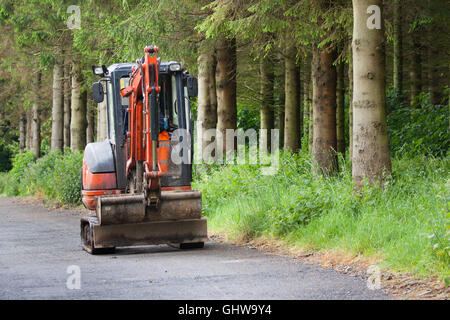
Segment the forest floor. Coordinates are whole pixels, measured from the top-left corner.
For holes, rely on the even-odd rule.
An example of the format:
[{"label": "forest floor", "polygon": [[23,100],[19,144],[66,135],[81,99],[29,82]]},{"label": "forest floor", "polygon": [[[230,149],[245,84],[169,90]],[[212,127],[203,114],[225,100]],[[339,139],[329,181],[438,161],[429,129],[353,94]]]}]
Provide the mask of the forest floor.
[{"label": "forest floor", "polygon": [[[116,254],[99,257],[91,256],[82,251],[79,242],[79,214],[85,209],[81,207],[71,208],[62,208],[39,197],[0,198],[1,242],[7,244],[0,253],[1,258],[2,299],[21,298],[27,299],[46,298],[60,299],[131,298],[138,299],[142,298],[169,299],[184,298],[187,291],[193,299],[393,299],[448,299],[450,290],[435,279],[421,279],[405,274],[395,274],[383,270],[381,277],[382,290],[368,290],[367,285],[367,267],[376,262],[373,258],[351,257],[342,253],[323,252],[306,255],[280,241],[258,239],[247,243],[230,243],[225,235],[210,233],[211,240],[203,250],[181,251],[165,246],[157,246],[119,249]],[[65,286],[67,275],[65,268],[69,265],[79,265],[83,273],[82,290],[68,290]]]}]

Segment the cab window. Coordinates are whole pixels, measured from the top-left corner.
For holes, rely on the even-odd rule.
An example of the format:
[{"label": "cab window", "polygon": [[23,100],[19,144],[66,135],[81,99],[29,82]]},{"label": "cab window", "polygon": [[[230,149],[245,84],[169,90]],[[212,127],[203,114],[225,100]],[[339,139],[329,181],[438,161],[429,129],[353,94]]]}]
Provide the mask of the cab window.
[{"label": "cab window", "polygon": [[115,114],[114,109],[113,90],[111,81],[107,81],[106,88],[107,86],[107,101],[108,111],[107,109],[108,117],[108,137],[114,144],[115,142]]},{"label": "cab window", "polygon": [[[129,112],[128,114],[127,110],[129,107],[129,97],[122,97],[122,95],[120,95],[121,107],[121,114],[123,122],[123,135],[126,135],[127,130],[130,131],[129,125],[129,121],[128,116],[129,118]],[[125,76],[120,79],[119,87],[119,91],[129,86],[130,78],[127,76]]]},{"label": "cab window", "polygon": [[179,127],[178,109],[178,103],[176,100],[176,87],[174,81],[175,77],[170,77],[167,75],[165,75],[160,78],[160,82],[161,90],[159,97],[160,115],[160,131],[167,129],[169,131],[173,131]]}]

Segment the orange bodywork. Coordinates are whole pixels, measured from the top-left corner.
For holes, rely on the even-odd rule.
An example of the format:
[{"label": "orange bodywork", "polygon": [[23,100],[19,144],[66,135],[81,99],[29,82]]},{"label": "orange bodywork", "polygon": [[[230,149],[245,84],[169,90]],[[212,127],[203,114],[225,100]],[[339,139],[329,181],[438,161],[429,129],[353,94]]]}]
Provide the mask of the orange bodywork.
[{"label": "orange bodywork", "polygon": [[83,190],[109,190],[117,188],[117,183],[116,176],[115,172],[109,173],[100,173],[94,174],[90,172],[85,162],[83,162],[83,168],[82,172],[83,176]]},{"label": "orange bodywork", "polygon": [[124,193],[124,190],[82,190],[82,201],[85,207],[90,210],[95,210],[95,197],[99,196],[116,194],[120,194]]},{"label": "orange bodywork", "polygon": [[164,131],[159,134],[159,145],[157,154],[158,164],[160,170],[163,174],[167,174],[168,172],[168,166],[170,154],[170,139],[169,134],[166,132],[168,131]]},{"label": "orange bodywork", "polygon": [[191,190],[191,186],[177,186],[175,187],[163,187],[162,186],[161,191],[189,191]]},{"label": "orange bodywork", "polygon": [[82,200],[86,208],[90,210],[95,210],[95,198],[96,196],[112,194],[119,194],[125,192],[122,190],[118,190],[116,176],[115,172],[109,173],[100,173],[94,174],[89,171],[87,164],[83,160],[82,173]]}]

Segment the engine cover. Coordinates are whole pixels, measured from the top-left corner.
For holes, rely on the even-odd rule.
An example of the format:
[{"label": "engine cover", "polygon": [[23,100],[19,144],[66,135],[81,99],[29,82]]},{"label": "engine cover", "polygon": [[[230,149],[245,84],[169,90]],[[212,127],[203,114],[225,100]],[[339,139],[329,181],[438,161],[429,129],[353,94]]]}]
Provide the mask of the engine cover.
[{"label": "engine cover", "polygon": [[83,204],[90,210],[95,210],[95,197],[103,195],[119,194],[123,192],[122,190],[118,190],[114,159],[111,145],[108,140],[101,142],[91,143],[86,146],[84,154],[82,172],[82,196]]}]

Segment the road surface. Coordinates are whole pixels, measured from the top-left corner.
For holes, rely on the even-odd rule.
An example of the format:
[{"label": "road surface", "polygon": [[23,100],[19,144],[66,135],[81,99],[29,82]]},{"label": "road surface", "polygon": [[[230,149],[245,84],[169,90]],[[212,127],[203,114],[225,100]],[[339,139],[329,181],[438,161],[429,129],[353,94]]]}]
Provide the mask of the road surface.
[{"label": "road surface", "polygon": [[[79,213],[67,210],[50,210],[35,204],[24,204],[22,200],[11,198],[0,198],[0,299],[390,299],[380,290],[368,290],[365,279],[338,273],[332,270],[301,263],[288,258],[262,253],[255,249],[212,242],[208,242],[204,249],[183,251],[166,246],[155,246],[132,248],[119,248],[114,255],[92,256],[81,250],[79,235]],[[79,283],[80,289],[75,289]]]}]

